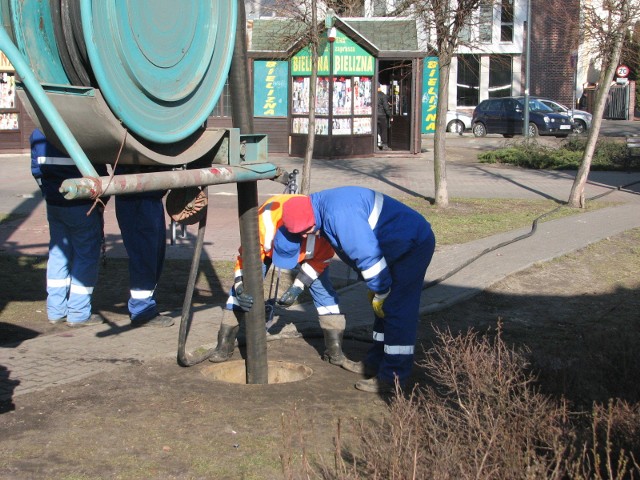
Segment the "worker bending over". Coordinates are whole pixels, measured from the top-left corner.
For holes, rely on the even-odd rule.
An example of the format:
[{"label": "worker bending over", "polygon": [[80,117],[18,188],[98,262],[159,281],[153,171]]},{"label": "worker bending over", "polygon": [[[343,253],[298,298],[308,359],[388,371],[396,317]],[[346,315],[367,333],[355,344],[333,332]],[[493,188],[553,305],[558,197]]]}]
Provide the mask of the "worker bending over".
[{"label": "worker bending over", "polygon": [[372,377],[357,382],[355,388],[370,392],[388,392],[393,390],[396,377],[402,387],[408,380],[412,371],[419,316],[420,297],[426,271],[435,249],[435,238],[430,225],[419,213],[390,197],[366,188],[356,187],[339,187],[303,196],[295,197],[284,204],[282,222],[288,232],[306,237],[315,233],[329,241],[340,258],[358,272],[367,285],[375,316],[373,331],[373,344],[364,362],[344,362],[343,368]]},{"label": "worker bending over", "polygon": [[[331,363],[339,366],[347,360],[342,351],[342,343],[345,326],[345,318],[340,312],[337,295],[330,281],[327,267],[334,254],[332,247],[326,240],[320,237],[310,236],[301,241],[298,237],[290,240],[281,233],[283,205],[299,195],[282,194],[271,197],[259,207],[258,214],[260,250],[263,278],[272,264],[277,268],[292,269],[299,265],[299,272],[290,288],[278,300],[278,304],[287,307],[292,305],[307,286],[319,315],[319,320],[325,339],[325,351],[323,358]],[[243,280],[243,264],[241,248],[235,266],[234,284],[231,290],[218,334],[218,345],[209,360],[216,363],[226,361],[232,356],[240,322],[244,313],[252,308],[254,300],[245,290]],[[234,315],[228,315],[231,310]]]}]

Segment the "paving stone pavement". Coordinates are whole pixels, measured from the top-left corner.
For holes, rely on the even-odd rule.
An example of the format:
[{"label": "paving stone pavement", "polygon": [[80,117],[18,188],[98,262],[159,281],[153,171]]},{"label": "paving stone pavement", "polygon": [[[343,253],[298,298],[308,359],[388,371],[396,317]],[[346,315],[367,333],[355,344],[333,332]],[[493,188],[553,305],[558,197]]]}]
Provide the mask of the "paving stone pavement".
[{"label": "paving stone pavement", "polygon": [[[509,232],[465,244],[438,248],[424,281],[438,284],[423,291],[422,312],[428,312],[443,308],[468,298],[508,275],[526,268],[536,262],[551,259],[623,231],[640,226],[640,173],[591,172],[586,197],[612,192],[607,198],[622,205],[544,223],[529,237],[483,256],[450,278],[440,281],[448,273],[487,249],[528,233],[530,228]],[[130,328],[128,321],[116,320],[104,324],[36,338],[14,345],[0,346],[0,398],[27,394],[55,385],[62,385],[128,364],[142,363],[158,357],[175,357],[178,345],[178,328],[181,312],[177,310],[167,313],[176,318],[176,326],[169,328]],[[433,160],[430,152],[408,157],[392,152],[383,156],[342,161],[314,161],[311,191],[342,185],[363,185],[395,196],[404,195],[433,196]],[[548,198],[562,201],[567,200],[573,179],[573,172],[530,171],[513,168],[499,168],[471,162],[454,162],[446,167],[450,197],[491,198]],[[3,154],[0,159],[4,179],[0,194],[0,213],[26,213],[26,217],[0,225],[0,254],[46,255],[48,235],[44,205],[29,172],[29,160],[27,155],[8,156]],[[203,260],[234,259],[239,243],[236,185],[222,185],[209,188],[210,202]],[[368,310],[364,285],[355,283],[341,290],[341,307],[347,318],[347,335],[356,338],[369,335],[371,319]],[[291,336],[320,334],[315,310],[309,303],[278,313],[280,319],[269,335],[271,340]],[[194,310],[187,351],[200,345],[212,347],[222,315],[221,305],[210,305]],[[125,256],[112,207],[108,206],[104,223],[109,257]],[[186,238],[180,238],[168,248],[167,258],[191,258],[195,241],[195,227],[188,227]],[[258,183],[260,201],[282,190],[282,185],[267,180]],[[271,158],[270,161],[288,170],[301,169],[301,159]],[[343,264],[335,260],[331,266],[332,276],[355,278]],[[639,182],[622,190],[615,187]]]}]

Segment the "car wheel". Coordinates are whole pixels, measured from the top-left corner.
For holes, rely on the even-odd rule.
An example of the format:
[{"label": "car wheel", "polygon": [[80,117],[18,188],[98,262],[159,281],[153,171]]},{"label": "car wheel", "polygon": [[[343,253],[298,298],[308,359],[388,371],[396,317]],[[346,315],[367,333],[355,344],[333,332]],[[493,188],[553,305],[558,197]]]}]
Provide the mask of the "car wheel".
[{"label": "car wheel", "polygon": [[529,123],[529,125],[528,132],[530,137],[536,137],[539,135],[539,131],[538,128],[535,123]]},{"label": "car wheel", "polygon": [[580,120],[574,120],[573,132],[577,134],[581,134],[585,132],[586,130],[586,124],[584,121]]},{"label": "car wheel", "polygon": [[461,135],[464,131],[464,123],[459,120],[452,120],[452,121],[448,123],[446,130],[447,132],[456,133]]},{"label": "car wheel", "polygon": [[474,124],[472,130],[475,137],[482,137],[486,136],[487,133],[486,128],[484,124],[478,122]]}]

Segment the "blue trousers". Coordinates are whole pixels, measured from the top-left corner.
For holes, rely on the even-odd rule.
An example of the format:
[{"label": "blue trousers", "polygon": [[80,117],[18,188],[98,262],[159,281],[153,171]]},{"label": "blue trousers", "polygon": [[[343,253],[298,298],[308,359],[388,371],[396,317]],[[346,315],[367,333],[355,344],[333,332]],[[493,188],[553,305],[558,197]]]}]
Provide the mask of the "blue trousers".
[{"label": "blue trousers", "polygon": [[123,241],[129,260],[130,295],[128,305],[131,321],[145,321],[155,317],[159,314],[155,294],[155,290],[163,268],[166,246],[166,228],[164,208],[161,195],[123,195],[115,197],[115,210]]},{"label": "blue trousers", "polygon": [[66,317],[69,323],[86,321],[91,316],[91,300],[94,287],[97,282],[102,238],[102,214],[96,207],[89,216],[86,215],[92,205],[85,204],[68,206],[59,206],[47,204],[47,216],[50,234],[49,255],[47,266],[47,315],[50,320],[56,320]]},{"label": "blue trousers", "polygon": [[435,248],[435,238],[432,232],[430,238],[399,259],[389,266],[392,279],[391,292],[383,304],[384,318],[375,317],[373,332],[373,344],[368,353],[365,362],[378,370],[378,376],[381,380],[392,383],[396,375],[401,384],[406,382],[410,376],[413,368],[414,354],[419,317],[420,299],[424,278]]}]

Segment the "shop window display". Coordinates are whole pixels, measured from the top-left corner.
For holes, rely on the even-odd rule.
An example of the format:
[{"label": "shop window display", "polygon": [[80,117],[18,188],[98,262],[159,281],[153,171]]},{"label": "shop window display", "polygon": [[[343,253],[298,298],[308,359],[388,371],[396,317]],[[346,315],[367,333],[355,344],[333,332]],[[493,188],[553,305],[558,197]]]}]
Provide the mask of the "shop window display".
[{"label": "shop window display", "polygon": [[[328,77],[318,77],[316,92],[316,123],[316,135],[328,135],[330,126],[332,135],[370,135],[372,131],[372,77],[350,77],[333,77],[332,87]],[[310,77],[292,77],[292,134],[308,134],[308,118],[296,116],[309,114],[309,97]],[[331,115],[329,115],[330,104],[328,100],[331,94]]]},{"label": "shop window display", "polygon": [[17,110],[15,90],[15,74],[10,72],[2,72],[0,75],[0,130],[19,130],[19,116]]}]

